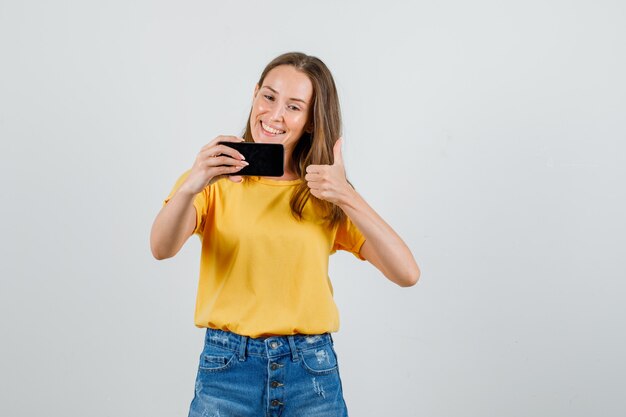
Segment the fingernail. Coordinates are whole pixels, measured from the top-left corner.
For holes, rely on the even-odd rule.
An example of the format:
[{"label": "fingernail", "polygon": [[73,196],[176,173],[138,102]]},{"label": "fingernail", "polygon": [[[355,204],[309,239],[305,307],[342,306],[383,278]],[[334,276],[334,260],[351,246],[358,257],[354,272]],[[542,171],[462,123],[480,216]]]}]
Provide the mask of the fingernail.
[{"label": "fingernail", "polygon": [[245,157],[244,156],[240,154],[240,158],[241,160],[245,160]]}]

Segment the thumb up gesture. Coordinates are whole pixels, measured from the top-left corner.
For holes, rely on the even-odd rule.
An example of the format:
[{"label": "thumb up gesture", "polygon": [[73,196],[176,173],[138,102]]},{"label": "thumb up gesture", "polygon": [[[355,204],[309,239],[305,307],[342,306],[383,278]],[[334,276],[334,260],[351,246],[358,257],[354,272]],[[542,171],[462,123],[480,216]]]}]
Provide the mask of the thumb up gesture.
[{"label": "thumb up gesture", "polygon": [[333,148],[334,161],[333,165],[307,165],[305,179],[312,195],[318,198],[338,205],[346,200],[352,188],[346,179],[344,164],[342,154],[342,150],[343,138],[339,138],[336,142]]}]

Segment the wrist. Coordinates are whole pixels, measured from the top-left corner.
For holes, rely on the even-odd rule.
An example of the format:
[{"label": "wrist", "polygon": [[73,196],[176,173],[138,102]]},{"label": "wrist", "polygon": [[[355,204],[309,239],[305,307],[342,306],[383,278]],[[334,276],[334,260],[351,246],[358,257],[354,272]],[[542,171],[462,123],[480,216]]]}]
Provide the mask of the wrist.
[{"label": "wrist", "polygon": [[352,186],[348,185],[344,191],[341,195],[338,201],[337,205],[344,211],[355,206],[355,204],[360,197],[360,196]]},{"label": "wrist", "polygon": [[198,192],[194,190],[192,186],[186,182],[184,182],[178,189],[176,193],[187,198],[193,198]]}]

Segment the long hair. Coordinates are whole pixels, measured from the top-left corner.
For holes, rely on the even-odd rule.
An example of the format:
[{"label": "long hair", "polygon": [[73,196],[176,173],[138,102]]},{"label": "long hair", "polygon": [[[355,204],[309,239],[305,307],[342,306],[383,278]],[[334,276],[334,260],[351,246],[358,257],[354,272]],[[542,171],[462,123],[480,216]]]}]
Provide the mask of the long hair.
[{"label": "long hair", "polygon": [[[263,84],[264,79],[271,70],[281,65],[289,65],[308,76],[313,86],[312,104],[308,119],[308,127],[299,139],[294,149],[290,163],[295,172],[302,181],[294,190],[290,200],[291,213],[298,219],[303,219],[303,210],[309,198],[322,214],[324,220],[332,227],[345,219],[345,213],[336,205],[317,198],[311,194],[305,179],[307,165],[328,165],[333,164],[333,146],[342,134],[340,107],[337,90],[331,73],[324,63],[316,57],[297,52],[290,52],[278,56],[267,65],[263,71],[258,82],[260,88]],[[250,113],[243,136],[246,142],[253,142],[250,126]]]}]

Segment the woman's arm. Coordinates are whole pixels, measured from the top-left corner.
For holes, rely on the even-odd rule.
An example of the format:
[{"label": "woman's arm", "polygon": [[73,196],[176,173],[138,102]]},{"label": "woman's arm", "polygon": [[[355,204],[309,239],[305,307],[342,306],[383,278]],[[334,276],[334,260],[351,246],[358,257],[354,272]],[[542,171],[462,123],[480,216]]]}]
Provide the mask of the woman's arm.
[{"label": "woman's arm", "polygon": [[[218,143],[223,141],[234,142],[242,142],[242,138],[231,136],[219,136],[203,147],[198,154],[188,176],[169,201],[161,210],[155,219],[151,230],[150,243],[152,253],[155,258],[160,260],[172,257],[177,254],[180,249],[195,229],[197,216],[193,204],[195,196],[211,183],[229,174],[235,173],[248,164],[241,153],[230,147]],[[228,176],[231,181],[240,182],[242,177],[236,176]]]},{"label": "woman's arm", "polygon": [[170,258],[177,254],[180,249],[193,232],[196,222],[196,213],[193,203],[196,194],[180,188],[172,197],[168,203],[162,208],[155,219],[151,230],[150,241],[151,250],[154,257],[159,260]]},{"label": "woman's arm", "polygon": [[420,275],[420,270],[410,250],[401,238],[355,190],[350,187],[351,192],[347,191],[343,198],[339,201],[339,206],[362,233],[366,239],[361,248],[360,254],[377,268],[390,280],[402,287],[408,287],[416,284]]},{"label": "woman's arm", "polygon": [[333,203],[339,206],[367,239],[361,249],[361,255],[381,271],[391,281],[403,287],[411,286],[416,284],[420,275],[420,270],[410,250],[401,238],[349,184],[346,179],[341,150],[343,139],[339,138],[334,147],[334,165],[312,165],[308,167],[306,178],[312,194],[317,197]]}]

